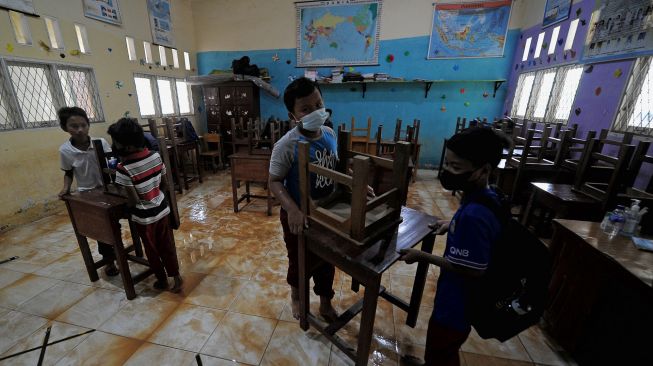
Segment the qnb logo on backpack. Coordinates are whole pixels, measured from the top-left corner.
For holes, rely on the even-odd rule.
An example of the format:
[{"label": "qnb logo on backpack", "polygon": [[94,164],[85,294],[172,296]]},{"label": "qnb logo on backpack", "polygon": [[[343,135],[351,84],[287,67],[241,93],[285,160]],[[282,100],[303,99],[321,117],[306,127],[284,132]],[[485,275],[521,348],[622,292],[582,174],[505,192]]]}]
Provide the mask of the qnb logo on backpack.
[{"label": "qnb logo on backpack", "polygon": [[450,253],[450,254],[458,256],[467,257],[469,256],[469,250],[465,249],[461,249],[454,247],[450,247],[449,251]]}]

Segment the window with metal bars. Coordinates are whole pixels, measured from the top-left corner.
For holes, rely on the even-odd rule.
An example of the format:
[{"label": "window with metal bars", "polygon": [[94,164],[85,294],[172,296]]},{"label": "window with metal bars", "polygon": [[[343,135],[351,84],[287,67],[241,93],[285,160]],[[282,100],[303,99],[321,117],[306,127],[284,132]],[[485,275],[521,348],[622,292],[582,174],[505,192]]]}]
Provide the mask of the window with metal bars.
[{"label": "window with metal bars", "polygon": [[0,58],[0,131],[7,130],[47,127],[59,126],[56,111],[63,106],[78,106],[86,110],[91,122],[103,121],[104,117],[99,97],[98,89],[92,69],[78,66],[6,59]]},{"label": "window with metal bars", "polygon": [[512,115],[519,118],[524,118],[531,121],[558,123],[566,124],[575,98],[582,74],[583,66],[575,65],[556,67],[520,75],[512,106]]},{"label": "window with metal bars", "polygon": [[626,132],[632,132],[643,135],[649,136],[653,136],[653,57],[642,57],[637,59],[634,65],[617,113],[612,129],[615,131]]},{"label": "window with metal bars", "polygon": [[146,74],[135,74],[134,79],[141,118],[149,117],[176,116],[193,114],[192,92],[190,87],[185,80]]}]

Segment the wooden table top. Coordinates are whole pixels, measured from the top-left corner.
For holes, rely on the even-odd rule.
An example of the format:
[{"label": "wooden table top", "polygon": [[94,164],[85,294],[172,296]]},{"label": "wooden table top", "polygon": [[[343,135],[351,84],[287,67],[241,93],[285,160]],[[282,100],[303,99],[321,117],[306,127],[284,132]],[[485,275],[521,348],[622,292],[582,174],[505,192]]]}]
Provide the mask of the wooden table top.
[{"label": "wooden table top", "polygon": [[95,188],[97,189],[79,192],[74,192],[68,195],[63,196],[63,200],[81,202],[100,208],[109,208],[124,205],[127,203],[127,198],[114,194],[105,193],[104,188]]},{"label": "wooden table top", "polygon": [[423,240],[432,230],[427,225],[437,221],[436,217],[402,206],[401,216],[403,220],[399,225],[391,241],[384,245],[382,241],[380,241],[362,246],[358,246],[348,241],[341,236],[326,229],[320,228],[318,224],[313,223],[306,233],[312,247],[317,245],[327,249],[343,259],[368,268],[378,273],[382,273],[400,258],[398,251],[405,248],[410,248]]},{"label": "wooden table top", "polygon": [[635,247],[630,237],[619,235],[611,237],[603,232],[600,227],[600,223],[584,221],[555,219],[555,221],[575,235],[581,238],[592,247],[613,259],[623,267],[642,281],[649,286],[653,287],[653,252],[649,252],[640,250]]}]

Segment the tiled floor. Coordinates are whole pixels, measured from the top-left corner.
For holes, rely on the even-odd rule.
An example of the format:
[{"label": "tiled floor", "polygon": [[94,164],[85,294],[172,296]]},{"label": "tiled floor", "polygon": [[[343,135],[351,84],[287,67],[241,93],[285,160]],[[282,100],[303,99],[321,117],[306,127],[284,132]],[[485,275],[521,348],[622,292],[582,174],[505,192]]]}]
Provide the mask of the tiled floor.
[{"label": "tiled floor", "polygon": [[[126,300],[119,277],[109,278],[102,273],[99,282],[89,282],[67,215],[55,215],[0,235],[0,260],[16,255],[20,259],[0,265],[0,358],[38,346],[42,343],[46,328],[52,326],[50,340],[54,341],[91,330],[96,331],[47,347],[44,365],[193,365],[198,353],[204,365],[348,365],[353,364],[335,347],[313,330],[304,333],[289,313],[289,288],[284,280],[287,261],[276,207],[273,217],[265,216],[265,202],[255,200],[239,214],[233,214],[229,176],[224,172],[211,176],[201,185],[179,197],[182,226],[175,234],[182,273],[185,279],[184,291],[177,295],[152,289],[152,278],[137,285],[138,297],[131,301]],[[400,365],[402,355],[423,356],[427,323],[432,309],[438,270],[431,267],[417,328],[405,326],[405,313],[384,300],[378,306],[370,365]],[[481,340],[474,332],[462,349],[462,363],[468,365],[564,365],[573,363],[538,327],[534,327],[505,343]],[[416,183],[411,186],[409,206],[440,217],[450,217],[456,208],[457,202],[438,185],[433,172],[423,171]],[[384,277],[383,285],[408,299],[416,266],[398,262]],[[350,290],[350,278],[337,271],[335,284],[337,308],[342,311],[362,296]],[[34,365],[39,356],[39,350],[0,362],[9,365]],[[348,341],[356,338],[360,315],[337,334]],[[442,252],[444,244],[442,236],[436,242],[436,251]],[[315,311],[317,303],[315,297],[311,305]]]}]

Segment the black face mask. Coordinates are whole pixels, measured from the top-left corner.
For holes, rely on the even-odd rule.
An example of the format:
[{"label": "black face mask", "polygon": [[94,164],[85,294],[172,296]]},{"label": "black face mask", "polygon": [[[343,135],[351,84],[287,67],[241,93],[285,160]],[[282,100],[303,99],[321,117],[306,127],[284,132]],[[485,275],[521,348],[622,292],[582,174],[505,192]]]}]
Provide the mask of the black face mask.
[{"label": "black face mask", "polygon": [[456,174],[452,173],[445,169],[444,169],[440,177],[440,181],[444,189],[455,191],[469,191],[474,186],[469,180],[474,171],[469,171],[462,173]]}]

